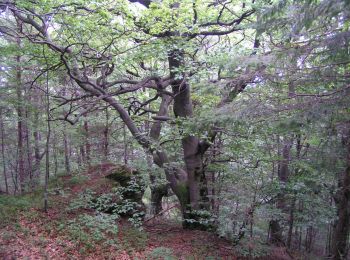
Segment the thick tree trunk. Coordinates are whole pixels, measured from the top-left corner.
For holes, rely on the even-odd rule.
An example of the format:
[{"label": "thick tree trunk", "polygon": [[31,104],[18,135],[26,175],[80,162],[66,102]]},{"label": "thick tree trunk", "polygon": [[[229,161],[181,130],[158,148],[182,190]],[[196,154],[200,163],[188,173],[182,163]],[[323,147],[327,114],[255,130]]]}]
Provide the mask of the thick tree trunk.
[{"label": "thick tree trunk", "polygon": [[332,259],[336,260],[345,259],[348,253],[348,241],[350,225],[350,132],[348,132],[343,140],[344,145],[347,149],[347,165],[345,171],[339,175],[338,184],[338,190],[334,198],[335,203],[337,208],[337,218],[334,225],[331,248]]},{"label": "thick tree trunk", "polygon": [[162,203],[162,198],[168,194],[168,190],[167,185],[158,185],[156,186],[151,187],[151,208],[150,213],[153,215],[155,215],[159,213],[163,210]]},{"label": "thick tree trunk", "polygon": [[282,243],[283,239],[282,233],[282,229],[280,225],[279,220],[275,219],[273,219],[272,221],[271,219],[269,226],[270,224],[270,240],[269,238],[270,243],[277,245],[279,245]]},{"label": "thick tree trunk", "polygon": [[[201,148],[201,144],[199,138],[192,136],[185,136],[182,140],[182,146],[184,154],[185,170],[187,174],[187,181],[186,186],[181,188],[182,192],[181,196],[182,200],[181,205],[185,220],[184,227],[189,228],[197,228],[198,223],[197,222],[194,227],[192,222],[185,223],[187,218],[197,221],[198,220],[195,211],[202,209],[209,209],[209,202],[205,175],[202,157],[204,152]],[[179,72],[184,64],[184,53],[180,50],[174,50],[169,53],[168,58],[171,79],[174,79],[172,86],[172,91],[174,95],[174,103],[173,108],[175,116],[187,118],[192,116],[193,112],[193,108],[190,93],[190,86],[183,75],[179,77]],[[183,196],[189,196],[186,198]]]},{"label": "thick tree trunk", "polygon": [[306,233],[305,244],[305,248],[306,252],[311,253],[314,241],[314,238],[316,234],[315,228],[314,230],[313,226],[308,226],[310,227],[307,227]]},{"label": "thick tree trunk", "polygon": [[[292,140],[287,138],[284,142],[283,148],[282,151],[282,159],[279,163],[278,168],[278,177],[283,190],[288,180],[289,174],[289,169],[288,169],[290,158],[290,152],[292,144]],[[282,234],[283,230],[281,226],[280,219],[274,219],[270,221],[270,242],[274,244],[279,245],[284,244]],[[286,210],[286,199],[284,194],[280,193],[277,198],[277,200],[276,207],[281,210],[284,211]]]},{"label": "thick tree trunk", "polygon": [[[150,185],[151,193],[151,202],[150,213],[151,215],[155,215],[159,213],[163,210],[162,203],[162,201],[163,197],[168,195],[168,186],[170,185],[165,184],[161,184],[157,183],[157,179],[158,177],[151,171],[151,167],[150,167],[149,178],[150,176],[151,187]],[[150,160],[148,160],[148,166],[152,166],[153,162]]]}]

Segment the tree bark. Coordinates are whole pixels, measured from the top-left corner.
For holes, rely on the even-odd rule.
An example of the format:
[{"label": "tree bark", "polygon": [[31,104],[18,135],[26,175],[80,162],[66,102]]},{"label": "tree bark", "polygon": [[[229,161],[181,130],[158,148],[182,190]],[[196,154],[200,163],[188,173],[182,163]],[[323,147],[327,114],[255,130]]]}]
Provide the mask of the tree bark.
[{"label": "tree bark", "polygon": [[[23,118],[24,114],[23,107],[23,96],[21,83],[22,73],[20,64],[21,62],[21,57],[17,55],[16,60],[17,65],[16,68],[16,78],[15,85],[16,83],[17,105],[17,139],[18,159],[18,163],[17,161],[18,167],[18,173],[20,185],[20,192],[24,192],[25,190],[26,181],[24,151],[24,129]],[[20,44],[18,41],[18,45]]]},{"label": "tree bark", "polygon": [[65,166],[66,174],[69,175],[71,174],[70,160],[69,149],[69,138],[67,133],[66,124],[64,124],[63,134],[64,144],[64,150],[65,162]]},{"label": "tree bark", "polygon": [[[159,213],[163,210],[162,205],[162,198],[168,194],[168,186],[170,185],[164,184],[157,184],[157,177],[154,173],[150,171],[149,175],[151,184],[151,208],[150,212],[155,215]],[[162,98],[159,110],[156,116],[168,116],[168,109],[170,104],[172,100],[171,97],[165,94],[162,94],[161,97]],[[149,133],[150,137],[154,142],[158,142],[162,126],[161,121],[157,120],[152,124]],[[153,162],[149,160],[149,165],[151,167]]]},{"label": "tree bark", "polygon": [[343,138],[343,144],[347,151],[346,158],[346,168],[344,172],[338,176],[338,190],[334,197],[335,202],[337,210],[337,218],[335,222],[334,227],[331,248],[332,259],[337,260],[346,259],[348,252],[348,241],[350,225],[350,133],[349,129]]},{"label": "tree bark", "polygon": [[82,163],[84,163],[85,165],[86,161],[85,150],[83,145],[80,145],[79,147],[80,155]]},{"label": "tree bark", "polygon": [[[284,193],[283,195],[283,190],[288,180],[289,174],[289,170],[290,152],[292,145],[292,140],[289,138],[285,138],[282,150],[282,159],[279,163],[278,168],[278,177],[282,188],[282,192],[277,197],[276,207],[282,211],[286,211],[286,199]],[[283,236],[282,234],[283,230],[281,226],[280,219],[274,219],[270,221],[270,242],[277,245],[281,245],[284,244],[283,240]]]},{"label": "tree bark", "polygon": [[123,129],[123,156],[124,164],[127,165],[128,163],[128,146],[126,132],[126,127],[124,124]]},{"label": "tree bark", "polygon": [[46,147],[46,162],[45,173],[44,192],[44,211],[47,212],[48,210],[48,186],[50,170],[50,155],[49,151],[50,145],[51,127],[50,120],[50,106],[49,87],[49,79],[48,70],[46,73],[46,103],[47,123],[47,128]]},{"label": "tree bark", "polygon": [[[181,196],[188,196],[188,198],[183,200],[183,203],[188,203],[188,205],[182,205],[182,211],[184,214],[184,227],[189,228],[195,227],[189,222],[186,223],[186,218],[197,220],[199,219],[194,212],[201,209],[209,209],[209,203],[206,179],[204,170],[202,157],[204,152],[201,148],[201,144],[199,138],[194,136],[189,135],[182,138],[182,146],[184,155],[185,169],[187,176],[187,182],[185,187],[182,187],[187,191]],[[193,113],[193,108],[190,93],[190,87],[183,73],[179,73],[184,65],[184,55],[182,51],[178,49],[176,49],[169,52],[168,59],[170,73],[170,77],[173,79],[172,90],[174,97],[173,111],[176,117],[190,118]]]},{"label": "tree bark", "polygon": [[287,243],[287,247],[290,248],[291,248],[292,240],[294,221],[294,215],[296,199],[293,196],[291,203],[289,213],[289,225],[288,230]]},{"label": "tree bark", "polygon": [[[27,176],[29,176],[30,187],[33,191],[34,185],[33,175],[32,156],[32,152],[29,124],[29,112],[27,106],[25,108],[25,118],[24,123],[25,121],[24,128],[24,137],[26,146],[25,151],[26,149],[26,155],[27,159],[26,168],[25,166]],[[26,97],[25,102],[30,102],[30,95],[29,93],[25,93]]]},{"label": "tree bark", "polygon": [[109,112],[107,107],[105,110],[106,119],[105,126],[103,132],[103,153],[106,161],[108,160],[109,148]]},{"label": "tree bark", "polygon": [[[54,166],[54,175],[56,176],[58,172],[59,166],[58,157],[57,152],[58,154],[57,143],[57,134],[55,133],[53,134],[52,147],[53,154]],[[79,153],[77,153],[78,155],[79,158]]]},{"label": "tree bark", "polygon": [[3,110],[0,106],[0,119],[1,143],[1,151],[3,166],[3,173],[5,184],[5,191],[8,195],[9,191],[9,188],[7,176],[7,172],[5,150],[5,130],[3,120]]},{"label": "tree bark", "polygon": [[85,143],[86,159],[87,164],[90,165],[91,163],[91,146],[89,138],[89,128],[88,121],[86,120],[84,121],[84,125]]},{"label": "tree bark", "polygon": [[[39,127],[39,105],[35,108],[34,115],[34,129],[33,133],[34,141],[34,155],[35,159],[33,173],[33,177],[34,181],[33,183],[35,187],[39,182],[40,184],[40,164],[42,157],[40,153],[40,135],[38,125]],[[34,99],[34,100],[38,105],[39,103],[38,93],[36,92]]]}]

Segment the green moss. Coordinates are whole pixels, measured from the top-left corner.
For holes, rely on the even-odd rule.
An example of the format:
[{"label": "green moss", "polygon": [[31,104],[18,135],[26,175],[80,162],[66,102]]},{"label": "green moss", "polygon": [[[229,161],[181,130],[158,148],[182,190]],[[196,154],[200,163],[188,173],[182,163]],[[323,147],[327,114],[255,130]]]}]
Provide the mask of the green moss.
[{"label": "green moss", "polygon": [[106,174],[106,178],[111,179],[119,183],[120,183],[121,186],[125,187],[131,179],[132,176],[137,175],[138,175],[138,172],[127,167],[128,166],[123,165],[119,165],[114,168],[111,171],[107,176]]}]

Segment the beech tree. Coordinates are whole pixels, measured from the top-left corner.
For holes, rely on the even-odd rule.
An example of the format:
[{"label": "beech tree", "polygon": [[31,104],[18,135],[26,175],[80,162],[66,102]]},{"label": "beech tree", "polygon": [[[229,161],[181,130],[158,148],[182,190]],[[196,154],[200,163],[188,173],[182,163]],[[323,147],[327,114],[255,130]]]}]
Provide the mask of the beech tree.
[{"label": "beech tree", "polygon": [[[265,228],[269,243],[311,252],[318,232],[325,236],[326,253],[336,260],[347,255],[349,228],[349,161],[348,154],[349,50],[348,2],[339,0],[311,1],[173,1],[129,0],[111,1],[22,1],[0,1],[1,36],[9,46],[17,46],[17,50],[8,51],[4,64],[8,64],[5,85],[10,78],[14,83],[9,90],[16,103],[6,99],[3,104],[13,104],[12,115],[7,115],[6,105],[0,104],[0,121],[3,173],[7,193],[9,176],[18,176],[19,190],[25,191],[26,182],[41,174],[40,162],[44,155],[52,155],[57,173],[60,162],[66,174],[73,174],[77,164],[93,166],[96,161],[116,161],[117,157],[126,164],[132,163],[140,156],[148,173],[154,215],[162,211],[162,197],[174,193],[180,205],[184,228],[214,229],[233,240],[235,245]],[[17,134],[10,137],[16,141],[16,158],[10,161],[11,155],[5,153],[11,146],[6,140],[10,127],[4,123],[7,117],[15,118]],[[47,129],[37,124],[52,122],[51,140]],[[46,144],[51,141],[53,147],[44,147],[43,136],[48,137]],[[28,145],[33,134],[34,146]],[[117,154],[116,146],[122,151],[122,155]],[[27,109],[30,103],[37,109]],[[259,219],[268,219],[262,225]],[[47,108],[46,97],[51,101]],[[36,161],[30,165],[32,156]]]},{"label": "beech tree", "polygon": [[[49,48],[56,62],[53,67],[64,67],[70,78],[87,93],[74,99],[94,97],[96,101],[101,99],[114,108],[139,144],[152,154],[155,163],[164,170],[170,186],[179,199],[185,219],[196,219],[195,210],[206,209],[208,202],[203,164],[203,156],[215,136],[216,129],[207,129],[211,133],[204,139],[191,134],[182,135],[182,144],[184,163],[181,167],[173,165],[165,150],[154,141],[160,131],[161,125],[159,121],[168,120],[165,116],[170,102],[165,95],[171,97],[173,104],[173,111],[175,118],[183,118],[188,121],[193,115],[193,109],[189,79],[194,73],[186,69],[186,60],[194,62],[196,53],[202,48],[199,44],[192,50],[188,48],[201,38],[225,36],[240,30],[245,21],[254,14],[256,6],[235,4],[203,5],[198,6],[190,1],[179,3],[164,2],[160,3],[141,2],[139,2],[149,9],[133,14],[126,7],[127,3],[104,4],[68,3],[60,5],[52,4],[43,7],[39,5],[29,6],[26,2],[7,3],[1,8],[11,13],[21,26],[18,30],[20,36],[35,44],[40,44]],[[160,72],[150,70],[150,74],[140,80],[126,78],[128,73],[137,78],[138,72],[130,72],[127,68],[119,75],[125,78],[116,78],[114,71],[120,69],[122,62],[118,64],[116,59],[119,49],[118,42],[125,34],[134,40],[123,43],[128,47],[125,51],[145,45],[145,49],[155,47],[157,43],[163,42],[166,48],[163,52],[163,65],[168,67],[168,72],[162,70],[161,75],[153,74]],[[123,94],[134,92],[143,88],[154,89],[155,97],[143,103],[137,101],[128,105],[132,107],[139,106],[136,110],[141,110],[147,104],[161,96],[163,100],[160,105],[149,137],[141,132],[123,104],[116,98]],[[78,35],[89,30],[99,32],[89,40],[85,35]],[[122,19],[114,35],[107,35],[116,24],[114,19]],[[92,17],[100,22],[98,30],[91,22]],[[239,13],[233,18],[228,14],[238,7]],[[242,91],[244,85],[235,86],[230,91]],[[71,17],[81,21],[64,25]],[[139,69],[148,70],[143,62],[138,62]],[[204,12],[211,12],[213,17],[204,16]],[[104,37],[102,42],[96,41],[99,37]],[[153,40],[155,44],[146,44]],[[89,123],[85,122],[85,131]],[[64,118],[69,121],[67,113]],[[169,85],[171,91],[166,90]],[[72,11],[76,12],[71,16]]]}]

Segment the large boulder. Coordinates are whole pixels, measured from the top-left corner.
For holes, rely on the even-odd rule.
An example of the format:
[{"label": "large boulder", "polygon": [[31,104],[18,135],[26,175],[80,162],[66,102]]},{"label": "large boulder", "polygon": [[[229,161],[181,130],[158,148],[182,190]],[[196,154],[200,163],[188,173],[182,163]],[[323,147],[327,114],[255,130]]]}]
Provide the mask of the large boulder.
[{"label": "large boulder", "polygon": [[108,172],[105,177],[114,181],[116,185],[117,191],[123,196],[123,201],[121,201],[117,204],[122,204],[127,202],[130,203],[134,203],[138,204],[137,209],[131,210],[121,215],[127,216],[131,216],[138,212],[143,212],[145,209],[142,199],[145,189],[144,183],[139,171],[128,166],[124,165],[116,165],[115,167],[111,168]]}]

